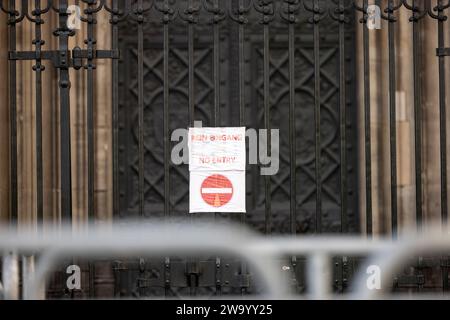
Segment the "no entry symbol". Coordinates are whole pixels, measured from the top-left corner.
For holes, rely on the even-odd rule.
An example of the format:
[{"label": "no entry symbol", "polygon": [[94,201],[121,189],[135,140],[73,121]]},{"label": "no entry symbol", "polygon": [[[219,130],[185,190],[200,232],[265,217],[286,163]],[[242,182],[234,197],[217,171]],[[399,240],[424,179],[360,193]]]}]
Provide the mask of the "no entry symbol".
[{"label": "no entry symbol", "polygon": [[206,178],[203,182],[201,186],[201,194],[204,201],[211,206],[216,207],[221,207],[227,204],[231,199],[233,195],[233,186],[230,180],[226,177],[218,174],[214,174]]}]

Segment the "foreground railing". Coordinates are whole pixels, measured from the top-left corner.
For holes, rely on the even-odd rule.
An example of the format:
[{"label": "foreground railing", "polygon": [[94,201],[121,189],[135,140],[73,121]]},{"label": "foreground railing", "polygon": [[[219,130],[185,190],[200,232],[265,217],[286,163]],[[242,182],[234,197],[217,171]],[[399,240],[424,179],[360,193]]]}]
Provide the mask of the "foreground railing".
[{"label": "foreground railing", "polygon": [[[19,275],[18,256],[37,257],[34,266],[34,259],[22,268],[23,299],[38,299],[43,298],[46,277],[61,257],[76,256],[95,258],[110,258],[114,256],[125,256],[129,257],[141,255],[149,256],[198,255],[207,254],[236,256],[248,263],[253,273],[259,276],[262,282],[264,293],[261,298],[277,299],[296,298],[303,297],[315,299],[347,298],[366,299],[389,297],[387,291],[391,288],[392,280],[399,268],[415,255],[432,254],[440,255],[450,252],[450,236],[439,229],[432,229],[419,235],[412,233],[397,240],[373,240],[356,237],[327,236],[315,237],[276,237],[264,238],[238,226],[219,226],[205,223],[192,225],[153,223],[148,225],[138,224],[130,224],[80,232],[74,232],[67,229],[42,233],[34,231],[23,231],[19,233],[6,230],[0,231],[0,249],[3,253],[2,288],[3,297],[7,299],[18,299]],[[355,256],[369,256],[356,274],[349,294],[336,296],[331,291],[331,257],[340,255]],[[288,291],[289,286],[276,265],[276,260],[287,255],[299,255],[307,257],[307,294],[303,296],[294,296]],[[370,288],[367,284],[368,276],[366,269],[374,264],[380,269],[381,289]],[[444,299],[450,297],[441,295]]]}]

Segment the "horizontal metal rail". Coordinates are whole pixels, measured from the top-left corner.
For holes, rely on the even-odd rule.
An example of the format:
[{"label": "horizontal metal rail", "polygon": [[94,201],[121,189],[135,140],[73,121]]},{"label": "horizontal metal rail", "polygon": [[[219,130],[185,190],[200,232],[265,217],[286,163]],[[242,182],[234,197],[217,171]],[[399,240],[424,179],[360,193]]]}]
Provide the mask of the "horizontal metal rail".
[{"label": "horizontal metal rail", "polygon": [[[71,256],[78,256],[93,258],[130,257],[139,255],[154,256],[217,254],[233,255],[246,261],[255,274],[261,278],[265,294],[261,298],[279,299],[300,298],[289,293],[289,287],[276,264],[277,259],[287,255],[301,255],[307,258],[307,298],[318,299],[334,299],[338,298],[369,299],[385,297],[395,274],[406,261],[415,255],[424,254],[440,254],[450,251],[450,235],[444,233],[439,229],[432,229],[428,232],[407,234],[396,240],[366,239],[359,237],[326,236],[316,237],[273,237],[268,239],[235,225],[227,225],[219,226],[207,223],[186,225],[154,222],[150,224],[129,224],[100,229],[91,228],[85,231],[76,233],[69,229],[42,232],[30,231],[23,231],[19,233],[8,230],[0,231],[0,250],[4,253],[2,279],[4,298],[18,298],[18,287],[19,279],[18,256],[38,256],[35,268],[27,268],[28,274],[23,275],[23,299],[39,299],[47,276],[60,258]],[[370,256],[355,276],[351,292],[347,295],[333,296],[331,290],[331,258],[338,255]],[[369,276],[366,272],[369,265],[377,265],[381,271],[381,290],[370,290],[366,284]]]}]

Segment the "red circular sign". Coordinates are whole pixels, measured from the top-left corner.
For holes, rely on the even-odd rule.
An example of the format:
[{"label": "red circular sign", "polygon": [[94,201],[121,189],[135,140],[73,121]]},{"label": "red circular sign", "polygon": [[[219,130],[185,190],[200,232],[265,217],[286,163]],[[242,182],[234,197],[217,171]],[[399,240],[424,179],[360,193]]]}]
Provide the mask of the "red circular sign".
[{"label": "red circular sign", "polygon": [[218,174],[214,174],[206,178],[203,182],[201,186],[201,194],[204,201],[211,206],[216,207],[221,207],[228,203],[231,199],[233,195],[233,187],[231,181],[227,177]]}]

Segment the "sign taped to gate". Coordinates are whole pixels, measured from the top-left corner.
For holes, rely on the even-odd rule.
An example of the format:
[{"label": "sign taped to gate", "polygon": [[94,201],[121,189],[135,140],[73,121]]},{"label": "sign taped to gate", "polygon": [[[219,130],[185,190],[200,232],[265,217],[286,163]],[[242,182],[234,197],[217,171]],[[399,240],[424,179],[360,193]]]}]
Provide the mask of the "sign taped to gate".
[{"label": "sign taped to gate", "polygon": [[203,128],[194,127],[189,129],[189,138],[188,142],[189,154],[190,186],[190,212],[228,212],[245,213],[245,175],[246,157],[245,134],[245,127]]},{"label": "sign taped to gate", "polygon": [[228,127],[220,128],[195,128],[189,128],[189,138],[188,142],[189,156],[189,171],[203,171],[232,170],[245,171],[246,159],[245,136],[245,127],[240,127],[232,128]]}]

